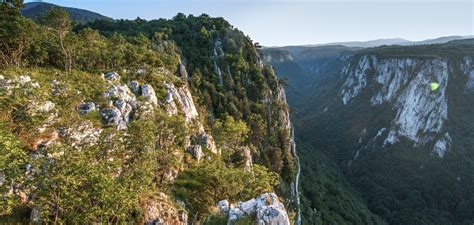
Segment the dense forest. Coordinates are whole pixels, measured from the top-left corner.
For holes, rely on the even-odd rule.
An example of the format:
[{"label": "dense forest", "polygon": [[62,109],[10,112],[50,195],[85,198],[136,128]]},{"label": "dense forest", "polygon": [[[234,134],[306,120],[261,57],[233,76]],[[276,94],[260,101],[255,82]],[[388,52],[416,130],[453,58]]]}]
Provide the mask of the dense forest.
[{"label": "dense forest", "polygon": [[[98,20],[84,25],[71,20],[65,9],[54,8],[33,20],[21,16],[22,0],[1,1],[0,30],[0,72],[0,221],[23,222],[39,217],[45,223],[128,223],[145,222],[147,218],[146,205],[157,198],[189,216],[190,221],[213,224],[219,217],[212,217],[218,200],[227,199],[232,202],[247,200],[261,193],[275,191],[286,199],[286,205],[292,210],[290,183],[294,180],[295,166],[290,150],[288,110],[281,86],[272,69],[261,62],[258,45],[223,19],[179,14],[171,20]],[[157,99],[167,99],[170,84],[184,91],[189,86],[200,116],[189,123],[182,112],[170,116],[163,105],[147,110],[140,108],[140,104],[148,101],[141,86],[142,95],[137,97],[138,105],[124,131],[105,122],[102,112],[117,104],[104,94],[110,87],[120,88],[118,82],[147,84],[154,88]],[[94,131],[95,141],[84,138],[86,143],[66,142],[73,129]],[[202,144],[196,133],[205,132],[212,134],[220,153],[213,152],[211,146]],[[198,160],[185,152],[189,144],[202,148],[207,160]],[[101,113],[78,113],[83,102],[92,102],[101,108]],[[249,149],[254,163],[250,170],[245,169],[246,156],[243,149]],[[171,179],[169,173],[179,173]]]}]

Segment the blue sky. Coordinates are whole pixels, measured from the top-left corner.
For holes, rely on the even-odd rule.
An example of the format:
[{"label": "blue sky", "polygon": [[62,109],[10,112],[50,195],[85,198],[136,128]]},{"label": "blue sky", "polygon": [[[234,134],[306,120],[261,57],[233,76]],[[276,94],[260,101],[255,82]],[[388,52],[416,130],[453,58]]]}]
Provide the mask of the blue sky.
[{"label": "blue sky", "polygon": [[411,40],[420,40],[452,35],[473,35],[474,25],[474,0],[365,0],[229,0],[50,0],[46,2],[91,10],[113,18],[133,19],[139,16],[144,19],[171,18],[179,12],[187,14],[199,15],[205,13],[215,17],[223,17],[236,27],[248,34],[252,39],[266,46],[296,45],[346,41],[360,41],[384,38],[403,38]]}]

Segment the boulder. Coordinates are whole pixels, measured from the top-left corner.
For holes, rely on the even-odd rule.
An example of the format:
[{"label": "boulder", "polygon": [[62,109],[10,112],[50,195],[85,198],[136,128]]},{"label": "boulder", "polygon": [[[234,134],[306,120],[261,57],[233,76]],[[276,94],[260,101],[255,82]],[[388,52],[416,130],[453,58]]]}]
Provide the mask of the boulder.
[{"label": "boulder", "polygon": [[131,90],[135,95],[139,94],[140,86],[139,87],[139,82],[135,80],[130,82],[128,83],[130,84],[128,84]]},{"label": "boulder", "polygon": [[[288,214],[283,204],[279,200],[275,193],[264,193],[257,197],[248,201],[239,203],[234,207],[231,206],[228,212],[228,224],[233,224],[238,223],[239,220],[245,217],[251,218],[254,220],[254,224],[263,225],[290,225]],[[225,208],[225,200],[219,202],[219,208]]]},{"label": "boulder", "polygon": [[83,115],[96,110],[96,106],[95,103],[91,102],[82,102],[84,103],[80,103],[77,107],[79,111],[80,114]]},{"label": "boulder", "polygon": [[126,128],[126,122],[123,120],[121,111],[116,107],[112,107],[110,108],[106,108],[102,110],[101,111],[101,116],[102,120],[105,125],[112,125],[116,126],[118,130],[121,130]]},{"label": "boulder", "polygon": [[120,77],[118,73],[116,72],[106,72],[108,73],[104,74],[104,78],[108,81],[113,81],[111,82],[118,81],[120,80]]}]

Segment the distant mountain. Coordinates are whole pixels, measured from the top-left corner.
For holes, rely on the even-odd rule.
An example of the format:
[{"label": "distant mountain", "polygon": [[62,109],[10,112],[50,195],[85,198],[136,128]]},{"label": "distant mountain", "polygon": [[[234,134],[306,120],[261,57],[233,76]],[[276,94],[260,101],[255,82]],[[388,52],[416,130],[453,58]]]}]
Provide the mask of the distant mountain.
[{"label": "distant mountain", "polygon": [[365,41],[357,41],[339,42],[335,42],[320,44],[303,45],[295,46],[271,47],[274,48],[282,48],[286,50],[291,50],[295,51],[300,50],[304,48],[311,47],[333,46],[351,47],[366,48],[377,47],[385,45],[397,45],[408,46],[413,45],[436,44],[440,44],[455,40],[460,40],[465,39],[474,38],[474,35],[468,36],[449,36],[436,38],[419,41],[412,41],[400,38],[386,39],[380,39]]},{"label": "distant mountain", "polygon": [[22,10],[23,15],[29,18],[35,19],[48,12],[51,8],[56,7],[60,7],[68,11],[72,20],[77,21],[81,23],[85,23],[100,19],[111,20],[113,19],[94,12],[82,9],[73,8],[69,7],[64,7],[56,5],[50,3],[40,2],[31,2],[25,4],[25,6]]},{"label": "distant mountain", "polygon": [[474,38],[474,36],[472,35],[470,36],[451,36],[441,37],[433,39],[429,39],[421,41],[411,42],[408,44],[402,44],[405,45],[414,45],[433,44],[438,44],[445,43],[456,40],[461,40],[465,39]]}]

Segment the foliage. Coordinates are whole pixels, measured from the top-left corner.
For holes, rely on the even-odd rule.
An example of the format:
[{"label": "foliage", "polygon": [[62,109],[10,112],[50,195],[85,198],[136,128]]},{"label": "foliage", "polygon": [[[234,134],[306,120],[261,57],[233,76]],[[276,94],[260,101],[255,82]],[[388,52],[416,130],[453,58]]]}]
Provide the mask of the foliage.
[{"label": "foliage", "polygon": [[6,123],[0,121],[0,216],[11,214],[13,209],[20,205],[20,199],[18,195],[10,192],[10,188],[14,187],[19,188],[23,186],[25,181],[25,168],[27,160],[27,154],[21,147],[20,143],[10,131]]},{"label": "foliage", "polygon": [[187,170],[180,174],[175,183],[175,187],[174,191],[178,199],[182,200],[189,205],[190,215],[196,215],[197,220],[202,220],[212,213],[216,203],[220,200],[227,199],[231,202],[235,202],[241,200],[247,200],[254,197],[259,194],[266,192],[271,192],[278,181],[278,175],[269,171],[264,166],[254,165],[253,173],[244,171],[240,168],[230,168],[219,162],[209,162],[192,169]]},{"label": "foliage", "polygon": [[227,145],[231,147],[231,148],[235,148],[241,145],[241,143],[245,141],[249,132],[249,129],[244,121],[240,120],[236,121],[233,117],[227,115],[225,121],[218,120],[214,123],[213,128],[213,134],[216,141],[221,147]]}]

